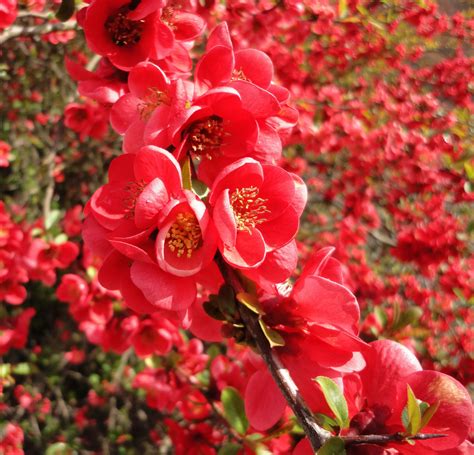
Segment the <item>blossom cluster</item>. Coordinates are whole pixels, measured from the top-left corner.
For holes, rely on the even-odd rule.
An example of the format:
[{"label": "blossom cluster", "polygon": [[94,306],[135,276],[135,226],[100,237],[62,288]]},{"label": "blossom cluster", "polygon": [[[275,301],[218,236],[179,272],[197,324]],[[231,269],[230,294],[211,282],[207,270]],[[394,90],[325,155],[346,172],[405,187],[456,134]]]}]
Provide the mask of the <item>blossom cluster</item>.
[{"label": "blossom cluster", "polygon": [[[445,383],[458,394],[461,406],[441,406],[431,424],[434,431],[450,431],[441,449],[457,448],[468,434],[471,408],[468,396],[459,382],[437,372],[421,372],[414,379],[408,374],[420,370],[417,366],[400,377],[399,398],[382,414],[376,412],[381,402],[372,400],[364,382],[378,356],[377,348],[358,338],[359,305],[347,285],[341,265],[331,257],[331,249],[317,251],[291,289],[282,285],[296,268],[295,238],[308,193],[302,179],[278,166],[283,144],[298,120],[296,111],[289,105],[289,91],[273,82],[273,63],[267,55],[256,49],[235,49],[225,22],[215,26],[208,38],[205,51],[197,63],[192,81],[188,78],[183,55],[203,30],[204,22],[198,15],[161,2],[120,3],[96,0],[79,13],[89,47],[117,69],[102,79],[99,73],[77,76],[81,70],[76,65],[72,71],[81,82],[83,93],[99,102],[104,91],[125,90],[110,108],[110,124],[123,138],[123,154],[111,161],[107,183],[96,191],[86,207],[83,235],[87,246],[103,261],[97,278],[103,287],[121,292],[127,306],[138,313],[167,316],[204,338],[213,339],[216,325],[201,311],[201,288],[217,288],[222,280],[214,262],[217,253],[232,268],[256,284],[261,324],[284,340],[276,350],[313,410],[327,410],[322,392],[313,380],[320,375],[336,380],[353,402],[351,416],[371,414],[363,426],[353,425],[352,432],[361,433],[375,427],[383,433],[402,428],[403,388],[411,384],[419,395],[427,388],[430,405],[447,399]],[[287,405],[263,364],[250,379],[245,392],[247,416],[255,429],[266,430],[279,421]],[[402,370],[405,359],[397,351],[392,360]],[[454,414],[466,424],[451,427],[447,424]],[[127,72],[127,88],[117,83]],[[391,419],[398,418],[395,428],[390,426]],[[96,90],[99,80],[103,90]]]},{"label": "blossom cluster", "polygon": [[[408,386],[420,404],[421,411],[436,411],[420,431],[446,436],[411,444],[400,440],[383,447],[367,444],[348,446],[347,453],[465,453],[473,448],[467,441],[472,412],[469,396],[461,384],[443,372],[422,370],[440,365],[415,359],[409,301],[424,309],[422,324],[429,328],[447,328],[454,318],[472,318],[466,310],[452,308],[453,294],[467,301],[472,293],[472,261],[466,255],[468,242],[460,235],[469,217],[452,214],[447,207],[459,207],[471,198],[457,172],[445,168],[447,160],[462,159],[462,128],[432,94],[421,92],[420,77],[439,88],[441,96],[468,111],[472,108],[467,80],[470,62],[462,54],[420,72],[402,60],[418,61],[421,51],[407,57],[404,45],[393,50],[384,23],[367,18],[378,6],[354,0],[341,11],[323,2],[230,1],[228,6],[161,0],[93,0],[76,15],[90,49],[101,57],[88,62],[82,53],[67,56],[65,64],[83,99],[66,105],[63,124],[83,139],[105,140],[109,124],[123,138],[122,149],[109,165],[107,182],[94,192],[85,208],[81,257],[69,268],[78,251],[74,243],[50,238],[39,221],[32,226],[13,222],[1,205],[0,223],[0,298],[16,311],[11,316],[0,314],[0,353],[24,346],[34,308],[16,312],[26,295],[24,283],[36,279],[52,287],[56,281],[56,270],[68,267],[55,292],[89,342],[125,358],[133,350],[142,363],[135,372],[126,365],[122,377],[145,396],[147,406],[160,415],[177,454],[218,452],[216,448],[233,440],[232,433],[213,423],[214,412],[225,413],[223,395],[231,389],[244,398],[248,425],[238,431],[243,453],[254,453],[263,448],[275,453],[313,453],[306,438],[297,443],[287,434],[294,425],[288,406],[261,358],[234,340],[252,344],[240,319],[233,293],[229,294],[215,260],[234,270],[250,295],[255,315],[309,406],[334,432],[348,438],[366,434],[410,434],[406,424]],[[84,434],[97,425],[96,416],[118,389],[116,382],[104,380],[72,417]],[[426,7],[411,5],[399,15],[421,36],[432,37],[448,29],[449,23],[427,3]],[[331,378],[344,394],[348,407],[348,423],[344,428],[334,420],[333,411],[315,377]],[[20,385],[13,390],[21,412],[45,418],[50,401]],[[59,321],[54,328],[68,347],[61,365],[81,366],[89,353]],[[378,262],[364,250],[376,240],[374,250],[413,268],[383,280],[372,267]],[[360,76],[350,62],[373,58],[399,71],[400,87],[393,88],[386,73]],[[0,436],[0,449],[21,447],[22,429],[10,423]],[[79,206],[67,214],[62,227],[69,238],[79,234]],[[302,176],[307,174],[317,210],[300,220],[308,195]],[[447,353],[468,351],[472,342],[466,332],[456,331],[456,345]],[[15,161],[17,152],[0,141],[0,167]],[[308,225],[322,227],[322,236],[294,240],[297,232]],[[460,41],[473,26],[454,16]],[[359,302],[364,310],[381,305],[360,327]],[[431,301],[441,302],[443,317],[431,319]],[[221,341],[226,338],[223,353],[215,354],[206,342]],[[460,366],[459,371],[444,370],[467,382],[469,366]],[[433,355],[441,350],[430,337],[425,348]],[[148,434],[155,444],[161,444],[162,430]],[[398,338],[409,348],[385,339],[368,342],[378,337]],[[200,44],[206,25],[211,28],[205,47]],[[306,258],[303,270],[297,268],[298,252]],[[55,182],[65,180],[61,170],[53,171]],[[16,2],[6,3],[11,22]],[[387,175],[395,180],[391,186],[379,184]],[[36,115],[35,122],[48,122],[47,116]],[[328,209],[334,216],[335,226],[329,226]],[[391,34],[399,31],[396,22],[389,25]],[[117,436],[117,444],[125,443],[127,434]],[[289,155],[282,157],[282,147],[289,144]],[[0,5],[0,28],[6,24]],[[428,279],[441,289],[432,292]],[[334,242],[338,249],[319,247]],[[54,157],[60,168],[63,157]]]}]

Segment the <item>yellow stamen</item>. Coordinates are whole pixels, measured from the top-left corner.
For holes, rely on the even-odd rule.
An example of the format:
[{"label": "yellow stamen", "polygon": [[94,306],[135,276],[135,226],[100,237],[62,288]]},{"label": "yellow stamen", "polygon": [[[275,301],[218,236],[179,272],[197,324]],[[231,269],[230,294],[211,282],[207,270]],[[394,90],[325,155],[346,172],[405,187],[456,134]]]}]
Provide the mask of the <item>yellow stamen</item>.
[{"label": "yellow stamen", "polygon": [[252,187],[240,188],[235,189],[231,195],[230,200],[237,225],[237,230],[246,230],[249,232],[257,225],[267,221],[263,216],[266,213],[270,213],[270,212],[265,205],[268,199],[258,197],[259,189],[253,186]]},{"label": "yellow stamen", "polygon": [[217,116],[213,116],[193,123],[189,128],[188,143],[191,149],[194,153],[206,158],[210,159],[218,153],[220,147],[223,145],[226,134],[223,127],[223,120]]},{"label": "yellow stamen", "polygon": [[170,105],[170,98],[168,93],[159,90],[155,87],[149,87],[147,95],[143,98],[141,102],[138,106],[138,111],[140,116],[142,120],[148,120],[151,115],[155,109],[159,106],[163,104]]},{"label": "yellow stamen", "polygon": [[125,7],[122,7],[115,13],[109,16],[105,22],[104,26],[114,44],[121,47],[137,44],[140,40],[144,29],[144,20],[137,20],[139,21],[132,20],[127,17],[129,9]]},{"label": "yellow stamen", "polygon": [[181,257],[185,254],[187,258],[191,258],[193,252],[202,245],[202,234],[199,223],[194,214],[187,212],[177,214],[176,220],[172,225],[166,236],[168,240],[168,246],[171,251],[176,253],[177,257]]}]

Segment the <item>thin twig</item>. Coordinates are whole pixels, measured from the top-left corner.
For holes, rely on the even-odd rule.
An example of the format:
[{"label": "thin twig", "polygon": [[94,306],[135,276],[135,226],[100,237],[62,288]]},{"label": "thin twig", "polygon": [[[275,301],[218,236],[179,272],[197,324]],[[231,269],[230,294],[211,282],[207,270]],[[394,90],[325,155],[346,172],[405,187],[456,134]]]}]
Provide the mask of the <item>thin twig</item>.
[{"label": "thin twig", "polygon": [[[300,423],[308,438],[312,447],[316,452],[332,435],[317,424],[309,408],[300,394],[298,389],[287,369],[282,364],[276,353],[270,346],[267,339],[263,333],[257,320],[254,314],[243,305],[239,305],[239,311],[242,319],[249,333],[255,342],[257,347],[271,374]],[[244,290],[239,278],[236,274],[234,270],[227,265],[221,255],[218,253],[215,260],[226,283],[232,286],[237,293]]]},{"label": "thin twig", "polygon": [[445,437],[448,435],[442,434],[420,434],[413,436],[408,437],[402,433],[393,433],[395,434],[381,435],[369,435],[347,436],[341,438],[344,440],[346,446],[350,445],[370,443],[375,444],[384,444],[390,442],[402,442],[408,439],[413,440],[425,440]]},{"label": "thin twig", "polygon": [[9,40],[15,38],[22,36],[33,36],[47,34],[53,32],[63,31],[74,30],[78,28],[77,22],[68,22],[64,23],[58,22],[60,23],[46,23],[38,25],[32,26],[27,26],[13,25],[0,34],[0,45],[3,44]]}]

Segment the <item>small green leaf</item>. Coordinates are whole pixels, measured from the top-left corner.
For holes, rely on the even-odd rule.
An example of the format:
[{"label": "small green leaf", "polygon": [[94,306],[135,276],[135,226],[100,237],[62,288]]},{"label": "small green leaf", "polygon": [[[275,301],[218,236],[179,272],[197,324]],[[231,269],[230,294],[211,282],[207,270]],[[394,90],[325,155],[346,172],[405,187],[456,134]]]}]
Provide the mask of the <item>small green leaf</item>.
[{"label": "small green leaf", "polygon": [[329,431],[333,431],[334,428],[338,426],[338,423],[332,418],[324,414],[320,413],[316,413],[315,416],[317,423],[325,429]]},{"label": "small green leaf", "polygon": [[23,362],[15,365],[12,370],[12,373],[16,375],[27,375],[31,374],[31,368],[29,364],[25,362]]},{"label": "small green leaf", "polygon": [[46,455],[70,455],[73,453],[71,448],[65,443],[61,442],[59,442],[51,445],[46,449],[45,454]]},{"label": "small green leaf", "polygon": [[227,444],[221,447],[218,452],[218,455],[237,455],[241,449],[242,448],[240,445],[233,443],[227,443]]},{"label": "small green leaf", "polygon": [[265,336],[269,342],[271,348],[285,345],[285,341],[278,331],[272,329],[267,325],[260,319],[259,320],[259,324]]},{"label": "small green leaf", "polygon": [[249,426],[249,424],[245,412],[244,402],[238,391],[232,387],[225,387],[221,394],[221,399],[224,409],[224,415],[229,424],[240,434],[245,434]]},{"label": "small green leaf", "polygon": [[439,402],[438,402],[433,405],[429,406],[423,413],[420,425],[420,431],[428,424],[438,409],[440,404]]},{"label": "small green leaf", "polygon": [[263,309],[262,309],[256,296],[250,294],[245,292],[241,292],[236,295],[237,300],[253,312],[260,315],[263,315],[264,313]]},{"label": "small green leaf", "polygon": [[195,194],[201,199],[203,199],[207,196],[210,191],[209,187],[206,185],[201,181],[196,179],[192,179],[192,189]]},{"label": "small green leaf", "polygon": [[402,412],[402,421],[405,427],[408,434],[412,436],[416,435],[419,432],[421,423],[421,413],[419,404],[410,386],[407,384],[407,399],[406,412],[405,417]]},{"label": "small green leaf", "polygon": [[382,327],[383,327],[386,325],[387,321],[387,315],[383,308],[379,306],[376,306],[374,309],[374,313],[376,318]]},{"label": "small green leaf", "polygon": [[317,451],[317,455],[346,455],[345,446],[344,442],[341,438],[337,437],[332,437]]},{"label": "small green leaf", "polygon": [[192,181],[191,162],[191,158],[187,157],[182,166],[182,180],[183,188],[188,190],[192,190]]},{"label": "small green leaf", "polygon": [[335,416],[340,429],[349,428],[349,414],[346,400],[338,385],[330,378],[322,376],[319,376],[314,379],[320,386],[328,405]]},{"label": "small green leaf", "polygon": [[419,307],[413,306],[402,312],[400,314],[398,318],[397,323],[392,326],[392,330],[399,330],[409,325],[416,325],[419,320],[423,314],[423,310]]},{"label": "small green leaf", "polygon": [[44,226],[46,230],[49,230],[52,226],[56,224],[56,223],[59,219],[61,215],[61,214],[60,210],[51,210],[48,215],[44,221]]},{"label": "small green leaf", "polygon": [[59,8],[55,15],[57,19],[63,22],[64,22],[70,19],[73,15],[75,11],[75,0],[62,0]]},{"label": "small green leaf", "polygon": [[339,0],[338,6],[339,14],[340,18],[344,18],[347,16],[348,10],[347,0]]}]

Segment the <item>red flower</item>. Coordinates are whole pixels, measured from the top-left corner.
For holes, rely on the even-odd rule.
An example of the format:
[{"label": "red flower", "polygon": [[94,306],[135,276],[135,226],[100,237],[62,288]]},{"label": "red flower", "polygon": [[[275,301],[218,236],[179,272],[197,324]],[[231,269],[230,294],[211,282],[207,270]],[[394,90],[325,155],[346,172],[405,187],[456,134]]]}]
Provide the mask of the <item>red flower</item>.
[{"label": "red flower", "polygon": [[119,99],[112,108],[110,118],[112,127],[120,134],[125,134],[124,141],[124,150],[129,151],[135,151],[144,145],[144,139],[145,127],[150,119],[153,125],[156,122],[167,126],[175,99],[175,87],[160,68],[151,62],[143,62],[134,67],[129,73],[128,84],[130,91]]},{"label": "red flower", "polygon": [[[341,376],[354,371],[360,371],[366,364],[360,352],[367,350],[367,345],[357,337],[357,329],[359,318],[359,309],[355,296],[343,285],[341,264],[331,257],[333,248],[326,248],[317,252],[308,263],[288,296],[284,295],[264,298],[262,303],[265,313],[263,321],[283,336],[285,345],[276,349],[283,363],[288,369],[304,397],[315,412],[323,412],[327,407],[319,390],[312,379],[319,375],[332,377],[342,385]],[[250,380],[246,392],[246,409],[251,424],[258,429],[266,429],[275,424],[282,415],[286,404],[281,398],[274,398],[277,389],[269,373],[261,368]],[[262,401],[269,404],[265,409],[259,405]]]},{"label": "red flower", "polygon": [[142,0],[138,2],[134,2],[127,0],[94,0],[87,9],[84,24],[84,30],[89,47],[97,53],[108,57],[115,66],[128,70],[138,63],[150,59],[162,59],[170,55],[174,51],[176,41],[189,41],[195,39],[204,29],[204,21],[196,15],[176,10],[172,7],[166,5],[166,0]]},{"label": "red flower", "polygon": [[66,107],[64,113],[64,122],[66,126],[79,134],[81,141],[87,136],[97,139],[102,139],[108,131],[108,111],[102,107],[91,103],[80,104],[78,103],[69,103]]},{"label": "red flower", "polygon": [[267,253],[282,247],[292,241],[298,230],[300,216],[306,202],[306,188],[300,179],[278,167],[270,165],[263,165],[250,158],[244,158],[228,166],[219,174],[214,183],[209,200],[213,209],[212,214],[219,238],[219,247],[226,261],[238,268],[253,268],[262,264],[266,257]]},{"label": "red flower", "polygon": [[0,29],[6,28],[12,24],[16,19],[18,13],[17,8],[17,0],[3,0],[0,4]]},{"label": "red flower", "polygon": [[5,142],[0,140],[0,167],[7,167],[9,166],[9,162],[12,158],[10,151],[11,151],[11,146]]},{"label": "red flower", "polygon": [[[359,374],[364,388],[349,393],[348,400],[359,404],[359,413],[352,419],[351,428],[355,434],[365,434],[369,433],[386,434],[404,431],[401,415],[407,401],[407,384],[411,387],[417,399],[432,405],[439,403],[439,407],[427,426],[422,429],[422,433],[435,433],[446,434],[444,438],[418,441],[414,447],[407,444],[391,443],[391,447],[401,454],[429,454],[455,448],[462,444],[468,435],[472,419],[472,406],[470,397],[466,389],[457,381],[448,375],[435,371],[423,370],[415,356],[401,344],[388,340],[381,340],[371,343],[372,351],[366,355],[367,367]],[[366,445],[368,451],[371,446]]]}]

